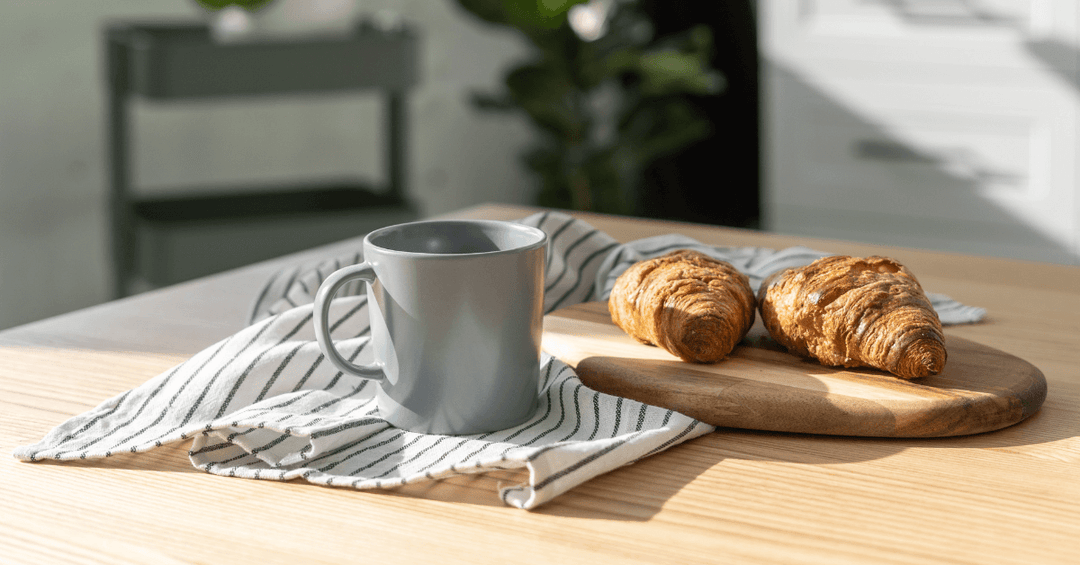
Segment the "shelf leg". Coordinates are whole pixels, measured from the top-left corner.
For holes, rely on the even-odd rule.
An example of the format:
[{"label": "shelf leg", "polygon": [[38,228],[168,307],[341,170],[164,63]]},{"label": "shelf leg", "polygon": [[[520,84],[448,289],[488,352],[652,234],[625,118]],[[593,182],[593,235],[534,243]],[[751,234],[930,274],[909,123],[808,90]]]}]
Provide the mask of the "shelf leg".
[{"label": "shelf leg", "polygon": [[388,185],[390,193],[404,202],[406,193],[407,147],[408,128],[405,94],[399,91],[394,91],[387,94],[386,107],[387,116],[386,120],[387,158]]},{"label": "shelf leg", "polygon": [[110,186],[109,198],[110,243],[113,277],[113,298],[120,298],[128,295],[128,283],[132,278],[134,270],[135,245],[128,162],[129,140],[129,126],[127,102],[126,67],[127,52],[122,44],[110,37],[107,60],[109,85],[108,102],[108,139]]}]

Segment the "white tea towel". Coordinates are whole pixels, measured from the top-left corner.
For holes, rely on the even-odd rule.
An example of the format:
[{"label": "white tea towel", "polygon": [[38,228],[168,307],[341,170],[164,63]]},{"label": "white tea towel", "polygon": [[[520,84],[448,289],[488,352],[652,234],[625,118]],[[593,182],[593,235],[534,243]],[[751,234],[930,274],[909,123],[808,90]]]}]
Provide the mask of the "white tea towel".
[{"label": "white tea towel", "polygon": [[[388,487],[464,474],[527,467],[528,482],[500,488],[500,496],[510,506],[531,509],[593,477],[711,431],[715,428],[673,411],[593,391],[582,384],[570,367],[545,354],[542,361],[541,404],[535,417],[512,429],[468,436],[418,434],[394,428],[379,418],[373,400],[374,384],[337,372],[324,358],[313,336],[311,301],[321,281],[337,268],[362,260],[358,252],[278,272],[257,295],[250,326],[153,379],[59,425],[37,444],[18,448],[13,455],[27,461],[99,458],[122,452],[143,452],[168,443],[193,440],[189,455],[194,466],[218,475],[273,480],[303,479],[316,484],[362,488]],[[551,211],[526,218],[521,222],[546,230],[550,239],[545,289],[545,311],[605,297],[613,278],[634,260],[661,253],[670,245],[700,248],[759,277],[780,265],[811,260],[822,254],[804,249],[781,250],[712,247],[676,235],[645,239],[623,245],[588,224]],[[331,329],[344,356],[369,363],[367,301],[358,286],[340,293],[331,308]],[[973,322],[979,313],[943,298],[941,304],[966,313]]]}]

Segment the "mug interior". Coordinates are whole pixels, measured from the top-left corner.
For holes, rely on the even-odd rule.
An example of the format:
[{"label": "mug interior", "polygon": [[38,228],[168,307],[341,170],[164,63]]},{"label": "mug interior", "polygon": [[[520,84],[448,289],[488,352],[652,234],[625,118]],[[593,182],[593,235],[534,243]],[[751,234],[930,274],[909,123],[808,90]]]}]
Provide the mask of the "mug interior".
[{"label": "mug interior", "polygon": [[457,220],[417,222],[392,226],[371,232],[368,237],[370,243],[379,248],[396,252],[445,255],[491,253],[518,250],[542,244],[547,237],[541,230],[510,222]]}]

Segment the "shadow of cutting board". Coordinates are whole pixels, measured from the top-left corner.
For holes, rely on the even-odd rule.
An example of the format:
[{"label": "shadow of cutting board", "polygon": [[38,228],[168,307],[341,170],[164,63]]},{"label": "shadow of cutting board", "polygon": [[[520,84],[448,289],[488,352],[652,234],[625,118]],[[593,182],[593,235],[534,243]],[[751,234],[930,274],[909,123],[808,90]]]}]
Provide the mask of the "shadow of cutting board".
[{"label": "shadow of cutting board", "polygon": [[1046,381],[1041,371],[1022,359],[956,336],[946,336],[948,362],[940,375],[907,382],[880,370],[831,368],[790,354],[770,338],[759,321],[729,357],[715,364],[687,363],[659,348],[635,342],[611,321],[605,302],[590,302],[555,311],[544,318],[543,350],[574,367],[583,383],[593,389],[674,410],[716,426],[787,432],[872,437],[944,437],[992,431],[1020,422],[1037,411],[1046,397]]}]

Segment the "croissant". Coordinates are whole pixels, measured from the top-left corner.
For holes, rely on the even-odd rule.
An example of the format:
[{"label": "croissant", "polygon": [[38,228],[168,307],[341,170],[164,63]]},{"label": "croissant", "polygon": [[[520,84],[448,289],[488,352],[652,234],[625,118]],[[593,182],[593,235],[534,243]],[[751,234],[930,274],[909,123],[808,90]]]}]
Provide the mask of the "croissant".
[{"label": "croissant", "polygon": [[755,297],[747,277],[729,264],[692,250],[679,250],[665,255],[636,263],[618,277],[611,292],[608,303],[612,321],[630,336],[642,343],[658,346],[685,361],[704,363],[716,362],[730,353],[751,327],[755,318]]},{"label": "croissant", "polygon": [[849,367],[866,366],[884,370],[907,380],[941,373],[947,357],[941,322],[915,277],[902,265],[892,259],[875,256],[864,258],[832,256],[820,259],[809,265],[777,272],[763,282],[758,293],[759,308],[764,325],[774,339],[794,354],[815,358],[825,365]]}]

